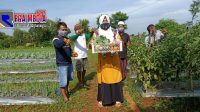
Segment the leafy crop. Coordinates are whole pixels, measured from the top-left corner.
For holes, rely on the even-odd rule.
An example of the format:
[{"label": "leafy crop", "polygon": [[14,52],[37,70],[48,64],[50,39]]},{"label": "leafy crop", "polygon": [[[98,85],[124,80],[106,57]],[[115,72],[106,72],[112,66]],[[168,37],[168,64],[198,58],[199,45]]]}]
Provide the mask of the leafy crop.
[{"label": "leafy crop", "polygon": [[[147,48],[144,43],[144,38],[142,38],[134,37],[132,41],[132,45],[130,49],[129,50],[129,59],[133,69],[135,70],[138,76],[138,81],[139,81],[143,84],[144,90],[147,90],[147,88],[155,87],[159,87],[161,86],[163,81],[174,81],[179,84],[181,74],[186,74],[188,78],[187,78],[190,85],[190,89],[192,90],[194,89],[193,84],[193,77],[199,77],[200,71],[200,24],[197,24],[190,29],[184,28],[177,26],[174,27],[179,28],[179,32],[178,32],[171,30],[170,34],[170,38],[169,36],[158,45],[154,46],[151,48]],[[156,84],[152,83],[156,81],[157,82]]]}]

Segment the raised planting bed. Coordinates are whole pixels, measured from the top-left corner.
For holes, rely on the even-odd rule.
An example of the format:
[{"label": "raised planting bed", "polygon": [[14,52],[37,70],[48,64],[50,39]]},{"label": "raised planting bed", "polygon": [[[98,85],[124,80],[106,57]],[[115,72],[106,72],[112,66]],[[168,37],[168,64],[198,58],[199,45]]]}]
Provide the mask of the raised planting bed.
[{"label": "raised planting bed", "polygon": [[49,60],[43,59],[0,59],[0,64],[6,64],[19,63],[29,63],[38,64],[36,63],[40,64],[49,63],[55,62],[55,59],[50,59],[52,60],[47,59]]},{"label": "raised planting bed", "polygon": [[1,70],[0,72],[4,72],[15,71],[30,71],[45,70],[49,70],[49,69],[51,70],[56,68],[56,64],[54,63],[42,63],[44,64],[38,63],[8,63],[10,64],[6,63],[4,64],[0,64],[0,70]]},{"label": "raised planting bed", "polygon": [[31,96],[42,96],[49,97],[53,98],[56,97],[56,90],[57,90],[59,86],[58,87],[58,82],[34,82],[32,83],[12,83],[0,84],[0,97],[14,97]]},{"label": "raised planting bed", "polygon": [[1,74],[0,77],[1,77],[0,79],[0,83],[26,83],[30,82],[28,83],[33,82],[50,82],[48,81],[54,82],[58,82],[58,77],[57,73],[41,73],[37,74]]},{"label": "raised planting bed", "polygon": [[55,101],[47,97],[43,97],[37,96],[38,97],[34,96],[35,97],[31,96],[29,97],[19,97],[15,98],[17,97],[13,98],[12,97],[2,98],[0,96],[0,105],[34,105],[38,104],[36,105],[41,104],[39,105],[44,104],[50,104],[55,103]]},{"label": "raised planting bed", "polygon": [[189,88],[189,84],[186,82],[180,82],[175,88],[175,82],[164,82],[162,83],[162,87],[158,88],[151,88],[151,89],[149,88],[145,90],[144,89],[141,83],[139,82],[136,83],[136,87],[139,92],[140,93],[142,97],[200,97],[200,81],[196,80],[195,82],[194,80],[194,89],[192,92]]},{"label": "raised planting bed", "polygon": [[55,58],[55,53],[54,48],[26,48],[22,49],[6,49],[0,50],[0,59],[50,59]]},{"label": "raised planting bed", "polygon": [[56,70],[36,70],[32,71],[10,71],[4,72],[0,72],[0,74],[33,74],[36,73],[34,74],[41,73],[45,73],[56,72]]}]

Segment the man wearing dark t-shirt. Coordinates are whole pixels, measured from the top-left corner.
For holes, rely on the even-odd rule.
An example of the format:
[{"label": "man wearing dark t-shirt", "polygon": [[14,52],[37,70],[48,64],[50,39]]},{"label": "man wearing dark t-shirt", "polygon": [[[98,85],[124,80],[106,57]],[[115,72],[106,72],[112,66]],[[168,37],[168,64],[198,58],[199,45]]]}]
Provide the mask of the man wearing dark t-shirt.
[{"label": "man wearing dark t-shirt", "polygon": [[72,56],[72,51],[70,46],[67,46],[65,42],[64,41],[65,36],[66,38],[67,32],[67,27],[66,23],[62,22],[59,22],[57,26],[58,31],[58,35],[54,37],[53,41],[54,49],[55,47],[56,58],[57,72],[58,70],[59,81],[60,91],[64,99],[64,102],[67,102],[68,100],[68,92],[69,80],[70,82],[73,78],[73,68],[71,56]]},{"label": "man wearing dark t-shirt", "polygon": [[125,23],[123,21],[119,21],[121,22],[118,22],[118,32],[121,37],[121,39],[123,43],[123,52],[122,50],[119,54],[120,58],[120,62],[122,74],[122,78],[124,78],[121,80],[125,80],[126,78],[127,72],[126,67],[127,69],[127,47],[131,46],[130,45],[130,38],[128,34],[124,32],[125,27],[124,29]]}]

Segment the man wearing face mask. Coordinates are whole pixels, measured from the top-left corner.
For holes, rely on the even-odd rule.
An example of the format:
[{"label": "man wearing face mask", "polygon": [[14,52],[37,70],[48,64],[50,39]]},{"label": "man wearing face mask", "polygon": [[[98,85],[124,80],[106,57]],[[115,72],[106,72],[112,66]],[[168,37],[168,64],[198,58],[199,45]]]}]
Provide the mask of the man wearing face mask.
[{"label": "man wearing face mask", "polygon": [[155,26],[152,24],[151,24],[147,27],[148,35],[145,39],[145,43],[147,47],[152,47],[157,44],[161,42],[164,38],[164,34],[159,30],[157,30]]},{"label": "man wearing face mask", "polygon": [[64,99],[64,102],[67,102],[68,100],[68,92],[69,80],[70,82],[73,78],[73,68],[71,56],[72,56],[72,51],[69,45],[66,45],[65,41],[64,43],[64,38],[66,38],[67,32],[67,27],[66,23],[62,22],[59,22],[57,26],[58,34],[55,38],[54,36],[53,42],[52,40],[55,49],[56,57],[56,62],[58,74],[60,83],[59,82],[60,92],[61,93]]},{"label": "man wearing face mask", "polygon": [[125,23],[123,21],[119,21],[118,24],[118,32],[120,36],[123,43],[123,50],[119,53],[120,59],[120,63],[122,74],[122,80],[125,80],[126,78],[127,72],[127,68],[126,70],[127,66],[127,62],[128,64],[127,57],[127,47],[129,47],[131,43],[130,40],[130,36],[126,33],[124,32],[125,28]]}]

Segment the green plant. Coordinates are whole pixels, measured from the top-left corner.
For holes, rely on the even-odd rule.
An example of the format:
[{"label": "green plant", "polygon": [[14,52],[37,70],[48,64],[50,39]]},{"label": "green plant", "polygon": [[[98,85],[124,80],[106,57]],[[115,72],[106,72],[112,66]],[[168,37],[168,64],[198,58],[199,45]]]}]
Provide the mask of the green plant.
[{"label": "green plant", "polygon": [[[200,54],[200,46],[199,48],[200,40],[200,24],[198,23],[189,30],[185,28],[178,30],[181,32],[174,33],[172,29],[170,33],[171,37],[168,36],[166,39],[159,44],[150,48],[146,47],[144,43],[144,38],[140,38],[136,36],[132,39],[132,45],[130,49],[129,50],[129,59],[133,69],[137,72],[138,77],[138,81],[140,81],[143,85],[145,91],[149,88],[154,87],[158,87],[162,86],[162,81],[175,81],[177,85],[181,79],[180,78],[180,77],[183,73],[188,74],[188,79],[190,86],[190,90],[193,90],[193,77],[197,74],[199,74],[200,66],[199,64],[200,60],[199,58]],[[152,83],[156,81],[158,83]],[[183,27],[178,27],[181,28]]]}]

